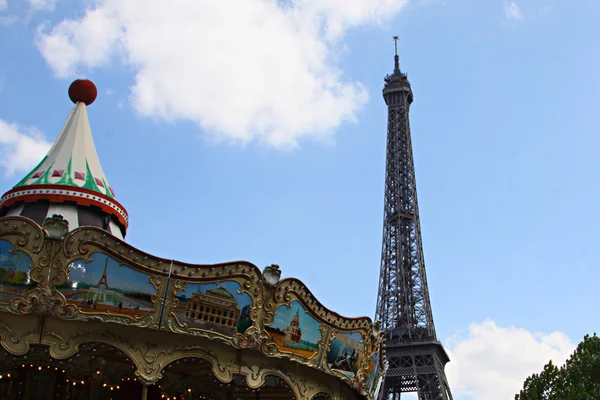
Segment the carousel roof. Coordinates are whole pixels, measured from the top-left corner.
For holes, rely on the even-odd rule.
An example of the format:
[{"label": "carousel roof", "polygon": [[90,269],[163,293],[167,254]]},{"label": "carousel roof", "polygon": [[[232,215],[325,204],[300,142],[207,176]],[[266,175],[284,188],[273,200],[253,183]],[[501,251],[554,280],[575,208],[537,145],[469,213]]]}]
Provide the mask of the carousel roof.
[{"label": "carousel roof", "polygon": [[47,154],[37,166],[0,199],[0,208],[7,207],[17,201],[31,202],[38,200],[48,200],[52,202],[72,201],[78,204],[87,206],[92,205],[99,207],[104,211],[115,216],[125,228],[128,224],[128,216],[126,211],[116,200],[115,194],[104,173],[96,150],[86,108],[95,100],[97,89],[90,80],[77,80],[69,87],[69,96],[75,104],[64,125],[58,137]]},{"label": "carousel roof", "polygon": [[58,138],[42,161],[14,187],[16,188],[40,184],[49,184],[64,185],[79,188],[83,188],[114,198],[114,193],[109,184],[100,164],[92,136],[85,103],[77,102],[73,108]]}]

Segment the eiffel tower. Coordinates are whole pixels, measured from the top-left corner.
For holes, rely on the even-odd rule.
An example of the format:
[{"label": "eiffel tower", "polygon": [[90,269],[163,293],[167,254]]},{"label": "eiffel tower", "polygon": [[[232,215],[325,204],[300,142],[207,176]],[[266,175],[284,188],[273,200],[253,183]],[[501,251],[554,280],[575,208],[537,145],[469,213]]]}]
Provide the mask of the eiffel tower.
[{"label": "eiffel tower", "polygon": [[382,255],[376,314],[376,319],[381,321],[383,330],[386,334],[386,353],[389,366],[379,394],[379,400],[398,400],[404,392],[417,392],[419,400],[453,400],[444,370],[449,358],[436,336],[428,290],[422,246],[409,117],[409,109],[413,99],[413,94],[406,74],[400,72],[397,41],[399,37],[395,37],[395,65],[393,73],[385,77],[383,96],[388,108],[388,120],[385,189]]},{"label": "eiffel tower", "polygon": [[98,289],[100,286],[104,286],[107,290],[108,288],[107,277],[107,273],[108,257],[105,262],[104,270],[102,275],[97,285],[96,286]]}]

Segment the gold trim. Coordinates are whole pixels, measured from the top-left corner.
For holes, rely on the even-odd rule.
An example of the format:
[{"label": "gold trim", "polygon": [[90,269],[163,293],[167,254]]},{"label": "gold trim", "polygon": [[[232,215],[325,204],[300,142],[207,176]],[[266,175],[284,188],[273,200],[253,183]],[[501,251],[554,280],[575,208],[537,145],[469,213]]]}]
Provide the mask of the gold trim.
[{"label": "gold trim", "polygon": [[[47,345],[53,358],[64,359],[77,353],[81,344],[100,341],[117,348],[129,357],[136,367],[136,374],[143,383],[150,384],[160,379],[164,368],[175,360],[190,357],[202,358],[212,363],[215,376],[224,383],[230,382],[234,374],[246,374],[249,387],[262,384],[266,375],[277,375],[289,383],[298,398],[309,399],[321,391],[333,398],[354,398],[353,393],[372,398],[366,386],[372,355],[379,354],[380,377],[385,367],[384,338],[377,324],[366,317],[346,318],[324,307],[299,279],[289,278],[277,282],[279,269],[272,266],[266,269],[270,281],[266,282],[260,270],[253,264],[242,261],[209,265],[184,263],[155,257],[139,250],[98,228],[84,227],[76,229],[65,235],[64,221],[57,216],[47,219],[43,230],[29,219],[21,217],[0,217],[0,239],[9,241],[16,251],[22,251],[32,259],[29,275],[36,286],[23,295],[0,305],[0,334],[3,347],[13,354],[25,354],[33,343]],[[80,259],[89,262],[94,253],[106,255],[125,267],[144,273],[156,291],[151,298],[153,309],[141,316],[130,316],[108,311],[94,312],[72,305],[56,287],[68,282],[69,266]],[[191,327],[178,319],[176,312],[179,301],[175,296],[194,284],[217,284],[232,280],[240,285],[239,293],[246,293],[251,299],[250,317],[251,325],[243,332],[234,332],[232,336],[214,331]],[[309,357],[303,357],[278,348],[265,328],[273,324],[277,308],[290,305],[296,300],[320,324],[321,340],[317,343],[318,351]],[[352,378],[329,368],[326,358],[335,334],[358,332],[362,335],[364,350],[358,370]],[[297,369],[279,366],[290,362],[308,368],[299,375],[287,371]],[[331,389],[337,386],[319,384],[331,378],[338,382],[339,392]],[[339,385],[340,380],[349,386]]]}]

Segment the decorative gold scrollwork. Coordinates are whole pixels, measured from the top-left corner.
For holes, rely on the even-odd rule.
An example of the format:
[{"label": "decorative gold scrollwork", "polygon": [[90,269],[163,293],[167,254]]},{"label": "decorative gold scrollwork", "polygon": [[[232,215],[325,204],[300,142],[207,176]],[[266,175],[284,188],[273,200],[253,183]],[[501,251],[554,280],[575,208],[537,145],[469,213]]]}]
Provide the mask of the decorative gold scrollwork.
[{"label": "decorative gold scrollwork", "polygon": [[[214,375],[223,382],[230,382],[234,374],[245,374],[250,385],[263,384],[265,375],[272,374],[282,377],[292,388],[297,398],[308,399],[321,392],[329,394],[332,399],[349,398],[346,389],[370,398],[373,360],[379,363],[377,373],[381,376],[386,366],[383,335],[377,322],[373,323],[367,318],[345,318],[323,306],[300,280],[294,278],[280,279],[281,271],[275,263],[267,267],[262,272],[251,263],[237,262],[208,265],[196,265],[158,258],[136,249],[98,228],[78,228],[69,233],[66,221],[58,215],[45,220],[42,229],[26,217],[0,217],[0,239],[12,242],[15,251],[20,251],[32,258],[28,278],[36,285],[6,303],[0,304],[0,335],[3,346],[15,354],[23,354],[36,339],[49,346],[52,357],[63,359],[77,353],[80,344],[97,341],[107,343],[124,352],[134,363],[137,375],[142,382],[150,384],[161,378],[163,369],[175,359],[196,356],[212,362]],[[112,258],[120,268],[129,268],[141,273],[150,284],[145,302],[154,309],[140,316],[134,313],[128,315],[78,306],[61,285],[69,287],[70,266],[78,260],[93,261],[95,254]],[[233,296],[250,296],[244,303],[249,321],[225,332],[202,325],[187,323],[185,317],[187,296],[195,295],[197,287],[203,291],[228,284]],[[315,343],[305,351],[290,352],[277,345],[284,340],[283,328],[272,328],[277,321],[281,321],[280,311],[293,306],[299,309],[296,301],[303,308],[301,320],[314,318],[316,328]],[[350,334],[361,333],[360,356],[354,373],[346,374],[329,368],[327,357],[336,334]],[[53,327],[34,325],[27,329],[16,331],[1,320],[3,313],[19,314],[25,318],[41,316],[53,321]],[[274,366],[285,362],[298,362],[315,373],[309,379]],[[319,382],[318,375],[346,382],[340,392],[332,392]],[[253,364],[249,368],[241,359],[242,354],[253,354]],[[296,337],[299,349],[305,345]],[[212,351],[212,346],[227,350]],[[83,328],[87,322],[95,328]],[[163,335],[159,341],[154,335]]]}]

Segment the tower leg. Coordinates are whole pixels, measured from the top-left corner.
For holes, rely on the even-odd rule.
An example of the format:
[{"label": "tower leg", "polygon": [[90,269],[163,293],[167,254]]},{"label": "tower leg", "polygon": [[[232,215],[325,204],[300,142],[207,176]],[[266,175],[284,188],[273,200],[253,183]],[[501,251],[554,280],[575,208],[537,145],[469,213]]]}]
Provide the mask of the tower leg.
[{"label": "tower leg", "polygon": [[389,385],[387,379],[382,385],[380,390],[378,396],[377,400],[389,400],[389,392],[390,390]]},{"label": "tower leg", "polygon": [[383,389],[378,400],[400,399],[401,393],[416,392],[419,400],[453,400],[444,370],[443,358],[439,357],[442,348],[440,342],[431,342],[427,344],[423,343],[417,346],[387,347],[389,366],[383,385]]}]

